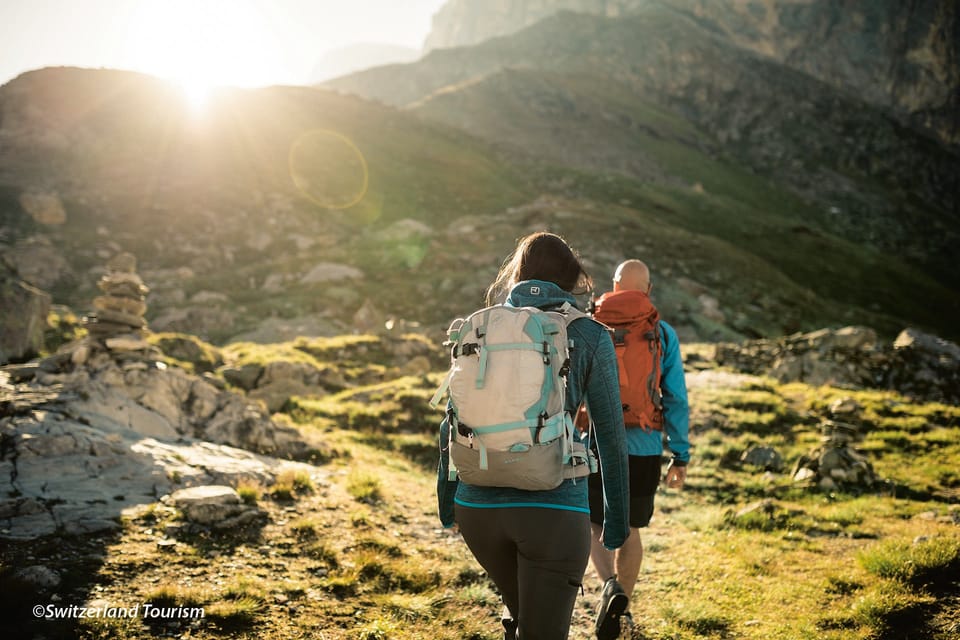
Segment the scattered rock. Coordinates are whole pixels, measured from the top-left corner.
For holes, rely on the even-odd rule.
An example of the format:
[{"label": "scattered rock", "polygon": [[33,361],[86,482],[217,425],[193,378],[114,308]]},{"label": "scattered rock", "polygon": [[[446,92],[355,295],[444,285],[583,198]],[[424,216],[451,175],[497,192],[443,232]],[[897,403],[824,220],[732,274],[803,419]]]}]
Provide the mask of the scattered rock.
[{"label": "scattered rock", "polygon": [[735,518],[740,519],[759,512],[767,515],[771,515],[775,512],[777,507],[775,501],[768,498],[748,505],[742,508],[734,514]]},{"label": "scattered rock", "polygon": [[20,195],[19,200],[21,206],[38,224],[49,226],[57,226],[65,224],[67,220],[67,215],[62,203],[58,194],[54,192],[25,192]]},{"label": "scattered rock", "polygon": [[[133,271],[136,261],[130,254],[121,254],[111,261],[100,283],[105,295],[95,305],[98,311],[89,326],[93,335],[62,347],[57,353],[29,366],[19,366],[0,371],[0,429],[5,447],[0,465],[0,496],[17,496],[0,499],[0,539],[31,539],[57,532],[79,535],[118,528],[120,516],[126,508],[154,502],[157,497],[177,488],[234,482],[242,478],[270,484],[281,466],[295,464],[266,456],[295,459],[304,457],[311,448],[296,429],[274,423],[264,408],[238,393],[219,388],[206,379],[160,362],[161,352],[144,340],[145,328],[130,301],[141,301],[146,288]],[[217,526],[239,526],[260,516],[245,506],[219,520]],[[121,316],[137,317],[138,321],[119,326]],[[301,465],[306,472],[314,473],[313,466]],[[104,322],[106,312],[118,314]]]},{"label": "scattered rock", "polygon": [[753,340],[738,344],[717,344],[716,359],[718,364],[732,367],[742,372],[773,377],[781,382],[798,381],[817,386],[826,385],[890,389],[922,401],[936,401],[952,404],[960,404],[960,347],[943,339],[911,329],[904,330],[892,345],[879,345],[875,331],[862,327],[848,327],[836,330],[825,329],[805,334],[797,334],[774,340]]},{"label": "scattered rock", "polygon": [[381,332],[385,330],[386,316],[370,299],[366,299],[361,306],[355,313],[353,317],[352,324],[355,328],[356,332],[361,334]]},{"label": "scattered rock", "polygon": [[847,396],[836,400],[830,405],[829,410],[830,415],[834,417],[848,415],[857,415],[863,408],[854,398]]},{"label": "scattered rock", "polygon": [[61,577],[59,573],[43,565],[34,565],[22,568],[14,572],[14,577],[40,590],[49,590],[54,589],[60,585],[61,581]]},{"label": "scattered rock", "polygon": [[47,290],[68,277],[71,272],[70,267],[62,251],[54,245],[50,238],[44,235],[38,234],[21,239],[10,249],[4,248],[3,255],[6,261],[16,272],[20,279],[39,289]]},{"label": "scattered rock", "polygon": [[753,447],[743,453],[741,457],[741,462],[767,471],[780,471],[783,466],[783,458],[775,449],[768,447]]},{"label": "scattered rock", "polygon": [[182,511],[187,521],[217,529],[229,528],[252,522],[260,517],[260,511],[255,507],[243,503],[239,495],[232,487],[220,485],[206,485],[179,490],[169,496],[168,502]]},{"label": "scattered rock", "polygon": [[353,279],[361,279],[364,275],[362,271],[349,265],[334,263],[320,263],[316,265],[300,279],[300,284],[312,284]]},{"label": "scattered rock", "polygon": [[0,365],[13,361],[21,361],[37,354],[44,347],[44,334],[52,298],[46,293],[28,284],[19,278],[13,268],[4,260],[0,260]]},{"label": "scattered rock", "polygon": [[247,391],[254,389],[264,370],[263,366],[255,364],[246,364],[239,367],[226,367],[220,370],[224,379],[231,384]]},{"label": "scattered rock", "polygon": [[202,342],[193,336],[181,334],[161,334],[151,338],[151,342],[157,346],[165,355],[180,361],[192,364],[196,373],[210,372],[223,364],[223,358],[220,350],[213,346]]}]

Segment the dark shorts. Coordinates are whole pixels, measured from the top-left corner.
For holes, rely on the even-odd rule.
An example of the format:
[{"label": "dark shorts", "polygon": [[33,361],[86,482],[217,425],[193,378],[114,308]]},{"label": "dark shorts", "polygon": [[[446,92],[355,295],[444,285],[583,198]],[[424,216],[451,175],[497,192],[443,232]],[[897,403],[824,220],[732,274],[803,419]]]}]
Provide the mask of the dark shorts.
[{"label": "dark shorts", "polygon": [[[661,476],[661,456],[628,456],[629,474],[629,488],[630,502],[629,525],[633,528],[643,528],[648,526],[654,511],[654,500]],[[590,474],[588,483],[590,516],[591,522],[602,525],[604,512],[601,473]]]}]

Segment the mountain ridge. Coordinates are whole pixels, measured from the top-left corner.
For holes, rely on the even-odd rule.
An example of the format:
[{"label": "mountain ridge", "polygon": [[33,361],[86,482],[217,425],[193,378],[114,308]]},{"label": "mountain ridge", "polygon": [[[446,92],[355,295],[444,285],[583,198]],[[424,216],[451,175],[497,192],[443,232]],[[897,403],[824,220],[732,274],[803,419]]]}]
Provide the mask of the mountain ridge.
[{"label": "mountain ridge", "polygon": [[[336,333],[400,319],[440,329],[481,302],[483,289],[520,234],[546,228],[567,235],[586,258],[599,284],[623,256],[642,256],[652,263],[662,309],[688,339],[732,340],[852,324],[868,324],[890,338],[911,324],[952,339],[960,301],[949,255],[958,235],[950,186],[957,159],[946,146],[800,72],[785,68],[702,29],[695,20],[658,6],[643,16],[615,18],[561,12],[516,34],[468,48],[432,51],[423,61],[355,74],[323,86],[224,91],[212,96],[206,114],[190,112],[174,89],[146,76],[107,71],[52,69],[27,74],[0,88],[0,245],[58,304],[81,305],[90,299],[88,284],[105,257],[124,249],[138,255],[152,290],[148,317],[160,330],[187,331],[216,342],[307,327]],[[375,82],[366,98],[344,94],[349,85]]]},{"label": "mountain ridge", "polygon": [[865,4],[837,3],[826,0],[783,0],[745,3],[726,0],[504,0],[494,5],[478,0],[449,0],[436,15],[425,49],[471,46],[488,39],[514,33],[562,10],[612,17],[635,15],[656,6],[696,19],[700,25],[735,42],[739,46],[851,93],[874,105],[887,108],[909,125],[929,130],[935,137],[954,146],[960,143],[960,125],[954,115],[960,110],[960,94],[955,88],[960,82],[960,14],[955,3],[945,0],[921,0],[908,3],[886,0]]},{"label": "mountain ridge", "polygon": [[[549,118],[536,111],[535,100],[527,114],[515,108],[512,121],[493,115],[525,88],[514,85],[512,95],[476,96],[494,74],[510,69],[548,83],[548,74],[579,73],[603,78],[638,101],[651,100],[704,130],[709,154],[747,165],[754,172],[786,184],[796,195],[819,205],[818,224],[833,233],[931,268],[946,286],[957,287],[951,256],[960,236],[954,187],[960,167],[960,156],[926,135],[901,126],[881,110],[874,110],[819,81],[724,43],[720,36],[696,37],[701,31],[684,18],[679,24],[673,12],[658,12],[656,28],[650,27],[650,15],[614,19],[560,12],[514,35],[497,38],[468,49],[434,51],[416,65],[371,71],[339,79],[332,86],[411,108],[437,120],[458,126],[480,137],[516,146],[532,137],[521,132],[550,128]],[[592,145],[608,155],[618,143],[616,127],[610,127],[603,144]],[[557,138],[582,123],[569,120],[552,123]],[[497,127],[510,124],[519,135],[497,137]],[[638,32],[651,36],[634,46]],[[639,148],[631,147],[632,158],[643,154]],[[457,104],[444,110],[440,103]],[[466,114],[480,119],[470,123]],[[425,94],[417,101],[416,90]]]}]

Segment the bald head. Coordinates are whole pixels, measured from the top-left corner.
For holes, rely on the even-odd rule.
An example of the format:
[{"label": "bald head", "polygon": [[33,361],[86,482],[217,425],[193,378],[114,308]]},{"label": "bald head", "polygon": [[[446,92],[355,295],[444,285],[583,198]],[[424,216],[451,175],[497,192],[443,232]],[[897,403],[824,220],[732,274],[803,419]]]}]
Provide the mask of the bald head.
[{"label": "bald head", "polygon": [[651,285],[650,278],[650,273],[648,267],[640,260],[632,259],[624,262],[618,266],[613,279],[614,287],[614,291],[627,290],[638,290],[649,293]]}]

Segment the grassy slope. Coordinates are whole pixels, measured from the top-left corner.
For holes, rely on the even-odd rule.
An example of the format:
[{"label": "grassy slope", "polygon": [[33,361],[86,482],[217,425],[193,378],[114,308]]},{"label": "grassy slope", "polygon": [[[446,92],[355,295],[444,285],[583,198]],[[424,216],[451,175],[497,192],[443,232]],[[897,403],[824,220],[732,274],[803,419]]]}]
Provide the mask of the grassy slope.
[{"label": "grassy slope", "polygon": [[[734,637],[764,639],[915,637],[947,640],[956,629],[956,578],[960,563],[957,507],[960,409],[943,405],[914,403],[893,393],[816,388],[727,373],[711,368],[708,345],[688,345],[685,352],[701,356],[688,374],[693,415],[694,463],[684,492],[661,491],[653,526],[643,533],[646,553],[634,607],[641,638],[652,640]],[[298,398],[277,418],[323,434],[329,462],[317,468],[312,478],[283,477],[270,487],[241,486],[242,494],[258,502],[268,516],[264,524],[217,535],[174,532],[175,547],[157,547],[178,514],[164,506],[148,505],[130,515],[119,534],[6,545],[0,556],[0,580],[9,581],[11,567],[41,563],[63,571],[62,603],[79,604],[94,596],[118,607],[146,603],[204,607],[207,617],[194,623],[142,624],[142,620],[85,620],[75,626],[80,638],[143,638],[175,633],[201,639],[318,637],[341,640],[497,638],[499,608],[494,590],[459,538],[439,529],[435,516],[435,426],[440,416],[425,403],[441,376],[395,377],[330,396]],[[864,407],[858,418],[867,436],[859,445],[883,481],[871,491],[827,493],[792,485],[788,471],[797,458],[818,445],[818,421],[835,398],[852,394]],[[357,369],[356,381],[382,377],[378,343],[368,337],[278,345],[285,354],[308,354],[319,363],[346,355]],[[589,640],[600,584],[590,569],[574,615],[573,640]],[[773,446],[784,456],[784,473],[766,473],[739,463],[741,452],[755,445]],[[40,595],[10,582],[10,613],[25,613]],[[4,624],[30,624],[39,632],[70,636],[69,626],[13,618]],[[768,507],[748,515],[735,515],[744,507],[766,498]],[[266,352],[245,351],[242,357],[258,361]]]},{"label": "grassy slope", "polygon": [[[621,84],[593,77],[545,72],[508,70],[433,96],[415,108],[426,116],[456,126],[556,165],[573,166],[582,176],[582,186],[570,190],[594,201],[618,204],[624,200],[660,213],[657,223],[709,236],[755,255],[772,270],[785,274],[800,287],[816,292],[819,307],[834,310],[818,317],[821,323],[844,322],[844,316],[864,318],[875,310],[886,316],[879,328],[885,333],[897,332],[907,318],[952,337],[954,330],[946,320],[960,308],[960,296],[905,260],[847,240],[829,231],[829,213],[819,205],[802,200],[784,186],[719,157],[717,141],[666,109],[639,99]],[[654,242],[649,260],[663,262]],[[571,149],[577,149],[572,160],[564,155]],[[740,273],[739,278],[755,277],[750,273]]]},{"label": "grassy slope", "polygon": [[[462,121],[450,115],[448,124],[486,129],[501,122],[499,141],[513,140],[528,153],[499,149],[451,127],[358,99],[310,89],[282,88],[224,93],[203,120],[190,120],[169,90],[140,75],[52,69],[16,81],[34,81],[45,90],[41,111],[52,110],[53,128],[83,143],[56,161],[69,169],[46,176],[59,190],[69,213],[67,226],[46,231],[71,257],[72,272],[54,291],[55,299],[85,309],[95,293],[93,269],[118,247],[136,252],[144,270],[190,266],[195,276],[180,285],[187,298],[204,290],[225,293],[229,300],[205,337],[223,341],[267,317],[324,314],[347,321],[366,298],[391,314],[440,326],[480,304],[480,292],[518,235],[544,226],[563,231],[593,264],[600,284],[621,256],[637,253],[650,260],[658,274],[676,273],[705,284],[728,317],[727,327],[713,327],[697,316],[689,321],[702,338],[768,335],[856,322],[871,324],[889,336],[911,322],[953,338],[957,296],[901,260],[849,243],[825,231],[827,214],[771,182],[717,156],[715,140],[662,106],[636,98],[633,88],[587,75],[512,71],[423,103],[421,116],[461,111]],[[343,211],[330,211],[296,190],[291,179],[290,149],[306,139],[315,145],[294,161],[293,170],[340,199],[357,187],[357,163],[336,136],[353,140],[370,171],[365,200]],[[369,276],[360,283],[299,285],[299,278],[319,261],[360,265]],[[542,194],[573,202],[580,223],[554,215],[518,223],[510,212]],[[402,239],[381,233],[386,225],[406,217],[424,221],[435,235]],[[14,201],[24,182],[4,186],[3,219],[23,235],[28,227]],[[466,236],[450,232],[459,218],[481,218],[497,214],[496,232],[481,228]],[[597,150],[594,165],[572,167],[557,149]],[[672,292],[670,277],[659,290],[665,301],[679,297],[669,316],[699,303]],[[26,165],[43,175],[43,153],[30,151]],[[287,277],[280,292],[263,292],[269,277]],[[296,247],[295,236],[317,241],[310,249]],[[151,315],[170,310],[169,305],[150,307]],[[609,217],[588,213],[591,202]],[[529,108],[528,98],[549,117]],[[147,282],[158,289],[170,283]]]},{"label": "grassy slope", "polygon": [[[598,173],[585,196],[604,203],[636,198],[637,191],[652,191],[670,202],[669,222],[746,248],[805,288],[813,289],[826,305],[848,305],[902,319],[880,327],[887,334],[906,318],[953,338],[956,331],[948,321],[960,308],[958,292],[941,283],[953,280],[942,250],[956,233],[955,219],[936,208],[944,203],[925,204],[901,192],[908,187],[892,177],[888,161],[890,140],[902,135],[903,153],[916,155],[918,177],[948,157],[850,100],[794,73],[782,78],[773,70],[710,37],[698,39],[684,21],[654,12],[644,19],[609,21],[593,17],[560,15],[512,37],[502,38],[468,49],[436,52],[418,64],[361,73],[339,80],[335,86],[411,106],[429,118],[451,124],[549,164]],[[807,199],[796,195],[786,176],[800,172],[815,181],[817,170],[834,171],[867,198],[880,198],[881,208],[863,213],[863,223],[838,223],[827,204],[836,202],[856,208],[867,205],[846,203],[833,184],[815,197],[817,185],[807,185]],[[744,138],[723,143],[677,116],[677,112],[717,133],[737,130]],[[688,68],[702,63],[718,80],[704,79]],[[706,192],[697,196],[671,186],[701,184]],[[642,184],[610,183],[609,174],[623,174]],[[805,164],[792,169],[782,160],[800,152]],[[857,140],[837,150],[837,140]],[[743,167],[753,161],[757,174]],[[900,247],[880,251],[870,246]],[[867,161],[856,154],[874,154]]]},{"label": "grassy slope", "polygon": [[[460,132],[376,104],[315,89],[277,87],[260,90],[226,92],[216,97],[203,119],[195,119],[185,112],[176,94],[151,78],[132,74],[57,68],[28,74],[4,88],[4,97],[14,96],[49,119],[50,128],[76,142],[56,157],[56,170],[50,170],[51,154],[38,147],[4,159],[0,222],[14,230],[13,242],[33,227],[16,203],[16,195],[36,182],[47,182],[61,197],[69,214],[66,226],[44,230],[71,260],[71,273],[53,290],[56,300],[84,309],[95,294],[96,277],[87,274],[120,247],[138,255],[141,271],[190,267],[195,276],[182,284],[187,297],[203,290],[227,293],[233,324],[208,337],[222,340],[266,316],[319,312],[328,308],[349,318],[366,295],[376,298],[380,289],[376,271],[383,266],[378,257],[391,251],[375,234],[397,219],[413,218],[435,227],[458,215],[492,212],[531,198],[536,192],[522,174],[503,162],[487,145]],[[371,269],[366,289],[342,310],[342,296],[323,287],[298,285],[296,280],[318,262],[347,262]],[[362,155],[368,171],[368,189],[359,205],[336,211],[323,204],[343,202],[356,188],[363,172],[339,136],[349,139]],[[281,294],[265,295],[259,286],[272,274],[292,278]],[[311,181],[310,196],[298,190],[290,176],[293,172]],[[292,239],[297,235],[317,242],[311,249],[298,248]],[[291,161],[291,149],[306,139],[306,151]],[[146,283],[159,289],[172,284],[163,281]],[[78,105],[76,113],[64,105]],[[170,309],[152,308],[150,314]]]}]

